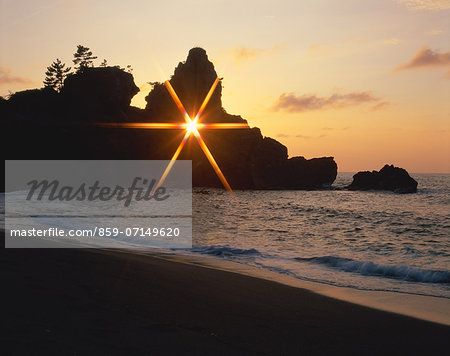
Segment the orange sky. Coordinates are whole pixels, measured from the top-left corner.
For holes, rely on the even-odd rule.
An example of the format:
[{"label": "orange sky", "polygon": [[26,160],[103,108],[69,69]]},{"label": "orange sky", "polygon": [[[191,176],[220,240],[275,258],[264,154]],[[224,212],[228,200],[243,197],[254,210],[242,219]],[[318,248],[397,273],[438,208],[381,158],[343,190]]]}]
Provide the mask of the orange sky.
[{"label": "orange sky", "polygon": [[386,163],[391,163],[413,172],[450,172],[450,50],[448,44],[450,29],[450,0],[361,0],[259,1],[191,1],[188,8],[185,1],[166,1],[158,3],[143,1],[108,1],[46,0],[37,2],[0,0],[0,95],[20,90],[42,86],[46,67],[58,57],[69,65],[78,43],[87,46],[99,57],[97,65],[105,58],[112,64],[132,65],[136,84],[144,90],[134,98],[133,105],[145,106],[144,98],[149,88],[146,82],[168,80],[179,61],[184,61],[191,46],[200,46],[206,49],[220,77],[224,77],[223,104],[228,112],[241,115],[253,126],[260,127],[264,135],[276,138],[288,147],[290,156],[302,155],[308,158],[331,155],[335,157],[340,171],[351,171],[379,169]]}]

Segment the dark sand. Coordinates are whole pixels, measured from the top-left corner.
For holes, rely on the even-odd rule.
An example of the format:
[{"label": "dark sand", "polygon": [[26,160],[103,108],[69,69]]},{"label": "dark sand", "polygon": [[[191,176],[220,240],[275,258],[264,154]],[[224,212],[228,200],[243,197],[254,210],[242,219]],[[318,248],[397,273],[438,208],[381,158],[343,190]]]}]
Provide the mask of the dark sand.
[{"label": "dark sand", "polygon": [[63,249],[2,249],[2,294],[3,298],[1,355],[183,355],[187,354],[208,355],[237,355],[244,354],[267,355],[343,354],[415,354],[442,355],[448,352],[450,327],[372,309],[322,296],[308,291],[253,277],[145,256],[114,251]]}]

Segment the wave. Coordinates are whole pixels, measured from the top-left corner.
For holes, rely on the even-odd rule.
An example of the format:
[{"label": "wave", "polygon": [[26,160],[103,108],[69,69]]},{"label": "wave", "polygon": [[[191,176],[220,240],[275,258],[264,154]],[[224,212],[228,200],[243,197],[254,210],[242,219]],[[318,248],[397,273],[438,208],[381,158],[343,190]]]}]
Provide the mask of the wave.
[{"label": "wave", "polygon": [[205,254],[226,257],[240,255],[240,256],[244,255],[259,256],[261,255],[259,251],[255,249],[246,249],[234,248],[227,245],[218,245],[214,246],[198,247],[193,247],[190,251]]},{"label": "wave", "polygon": [[450,271],[426,270],[403,265],[384,265],[378,264],[368,261],[360,261],[334,256],[324,256],[320,257],[303,258],[298,257],[294,260],[315,263],[338,269],[345,272],[358,273],[367,276],[374,276],[398,279],[410,282],[433,283],[450,283]]}]

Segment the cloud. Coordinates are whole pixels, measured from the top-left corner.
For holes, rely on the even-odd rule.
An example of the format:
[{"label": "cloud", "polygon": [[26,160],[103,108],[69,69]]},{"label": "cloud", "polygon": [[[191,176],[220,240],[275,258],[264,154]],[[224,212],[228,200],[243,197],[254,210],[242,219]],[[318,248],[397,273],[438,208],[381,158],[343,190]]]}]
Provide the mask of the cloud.
[{"label": "cloud", "polygon": [[432,67],[450,65],[450,51],[445,52],[441,53],[435,52],[428,47],[424,45],[408,62],[401,64],[395,68],[396,71],[400,70],[420,68],[423,67]]},{"label": "cloud", "polygon": [[280,134],[275,135],[280,138],[293,138],[310,139],[318,139],[326,137],[328,135],[322,134],[318,136],[301,135],[303,134],[292,135],[280,133]]},{"label": "cloud", "polygon": [[[321,60],[329,60],[333,57],[348,57],[361,51],[361,47],[369,44],[370,40],[366,38],[362,37],[353,37],[351,38],[347,38],[339,41],[333,42],[318,42],[309,44],[305,49],[304,54],[308,57],[314,60],[320,59]],[[379,40],[385,45],[393,45],[398,43],[391,43],[395,41],[399,42],[401,40],[390,38],[388,39],[383,39]]]},{"label": "cloud", "polygon": [[449,80],[450,80],[450,70],[446,72],[443,76],[444,79]]},{"label": "cloud", "polygon": [[308,136],[297,134],[299,135],[295,135],[287,134],[280,133],[276,135],[279,138],[309,138],[307,139],[312,138],[312,136]]},{"label": "cloud", "polygon": [[385,108],[391,105],[391,103],[386,101],[380,101],[380,102],[372,106],[371,111],[377,111]]},{"label": "cloud", "polygon": [[334,94],[328,97],[320,97],[316,95],[306,95],[296,96],[292,93],[284,93],[280,95],[272,107],[272,111],[302,112],[306,111],[319,110],[333,108],[342,108],[351,106],[355,106],[366,103],[374,102],[378,104],[382,103],[380,98],[376,97],[369,91],[363,92],[353,92],[345,94]]},{"label": "cloud", "polygon": [[231,48],[227,50],[227,54],[232,57],[233,61],[237,63],[239,62],[243,62],[248,60],[253,59],[266,54],[273,54],[277,52],[281,49],[285,47],[285,45],[274,46],[269,48],[261,49],[257,49],[249,47],[237,47]]},{"label": "cloud", "polygon": [[401,40],[397,38],[389,38],[381,41],[383,45],[390,46],[394,46],[399,44],[400,42],[401,44]]},{"label": "cloud", "polygon": [[350,127],[348,126],[339,128],[329,127],[322,127],[322,130],[325,131],[329,131],[340,130],[345,131],[350,129]]},{"label": "cloud", "polygon": [[398,0],[399,2],[404,4],[409,8],[413,10],[440,10],[449,9],[450,7],[450,0]]},{"label": "cloud", "polygon": [[332,55],[338,53],[339,49],[343,50],[342,49],[343,45],[342,43],[335,44],[333,45],[329,43],[316,43],[309,45],[306,49],[307,54],[315,58],[321,57],[324,58],[328,58]]},{"label": "cloud", "polygon": [[315,52],[320,51],[324,49],[328,49],[332,46],[328,43],[314,43],[316,44],[312,44],[307,47],[307,51],[311,52]]},{"label": "cloud", "polygon": [[446,133],[450,132],[450,130],[444,129],[438,129],[436,130],[432,130],[433,133],[438,134],[446,134]]},{"label": "cloud", "polygon": [[443,33],[443,31],[439,29],[435,29],[431,30],[427,33],[434,36],[441,35],[439,34]]},{"label": "cloud", "polygon": [[5,84],[28,84],[32,83],[32,80],[23,77],[12,75],[10,74],[11,70],[7,68],[3,67],[0,66],[0,85]]},{"label": "cloud", "polygon": [[316,43],[309,45],[306,49],[306,54],[309,56],[313,57],[314,59],[323,58],[330,58],[331,55],[336,54],[337,50],[339,49],[339,45],[332,45],[328,43]]}]

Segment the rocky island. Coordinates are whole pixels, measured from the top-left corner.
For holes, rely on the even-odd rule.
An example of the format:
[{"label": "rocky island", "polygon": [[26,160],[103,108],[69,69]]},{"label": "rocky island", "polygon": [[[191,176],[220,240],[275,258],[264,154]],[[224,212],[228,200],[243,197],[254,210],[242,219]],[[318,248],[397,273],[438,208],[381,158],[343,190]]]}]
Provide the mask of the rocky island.
[{"label": "rocky island", "polygon": [[[183,118],[163,83],[154,83],[154,87],[146,98],[147,104],[145,110],[130,106],[131,99],[138,91],[131,74],[117,67],[95,67],[67,76],[60,93],[48,88],[29,90],[12,94],[9,99],[0,101],[0,112],[8,133],[7,142],[11,149],[9,159],[170,159],[184,134],[181,130],[162,130],[130,129],[118,127],[102,127],[97,123],[164,122],[183,122]],[[337,177],[337,165],[332,157],[306,159],[302,157],[289,158],[286,146],[271,138],[263,136],[258,127],[235,130],[202,130],[202,136],[233,189],[318,189],[330,186]],[[209,62],[205,49],[194,48],[189,51],[186,61],[179,63],[170,79],[171,84],[190,115],[196,112],[217,76],[213,63]],[[179,158],[193,160],[193,186],[222,187],[221,183],[195,139],[191,138]],[[222,85],[218,83],[200,121],[207,123],[247,123],[242,117],[227,113],[221,103]]]},{"label": "rocky island", "polygon": [[400,168],[393,165],[385,165],[380,171],[376,171],[368,172],[370,171],[359,172],[353,176],[353,181],[347,188],[351,190],[385,190],[392,191],[396,193],[413,193],[417,192],[417,181],[412,178],[405,169]]}]

